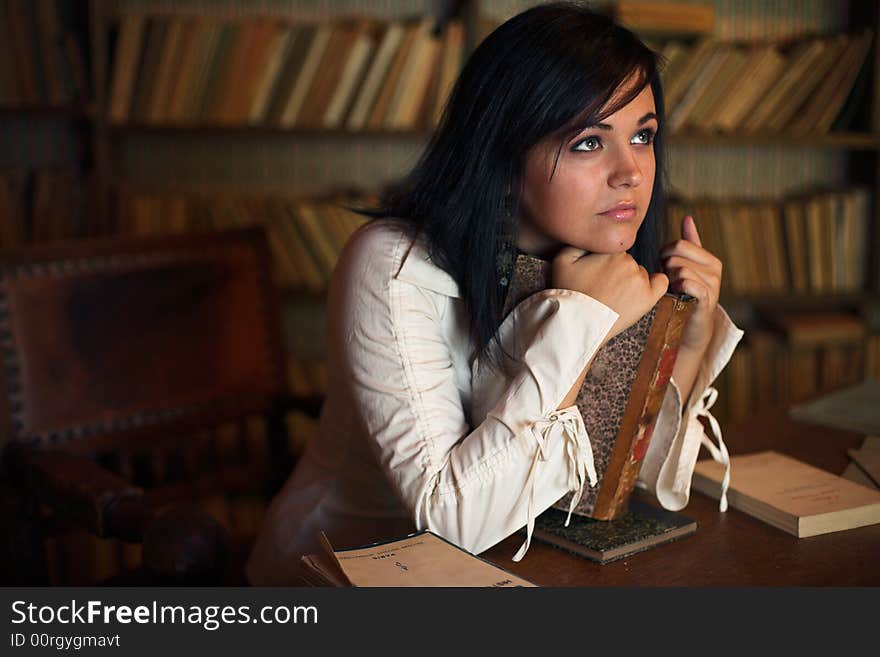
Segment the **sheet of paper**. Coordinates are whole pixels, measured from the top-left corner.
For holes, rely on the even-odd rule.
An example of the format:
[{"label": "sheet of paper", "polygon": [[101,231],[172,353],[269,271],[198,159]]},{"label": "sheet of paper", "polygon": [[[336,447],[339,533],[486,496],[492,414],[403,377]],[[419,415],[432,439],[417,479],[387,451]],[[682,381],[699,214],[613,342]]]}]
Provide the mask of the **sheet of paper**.
[{"label": "sheet of paper", "polygon": [[535,585],[467,552],[432,533],[425,531],[397,540],[365,547],[332,551],[340,567],[354,586],[365,587],[531,587]]}]

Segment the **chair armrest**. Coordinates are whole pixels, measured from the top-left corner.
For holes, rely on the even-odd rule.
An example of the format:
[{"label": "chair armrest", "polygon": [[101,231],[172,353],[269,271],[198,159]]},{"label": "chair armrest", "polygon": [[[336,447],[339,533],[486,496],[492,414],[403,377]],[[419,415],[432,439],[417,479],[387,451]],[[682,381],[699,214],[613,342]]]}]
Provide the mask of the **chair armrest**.
[{"label": "chair armrest", "polygon": [[85,457],[61,452],[16,448],[6,452],[6,460],[14,475],[37,500],[50,506],[56,513],[99,536],[118,538],[128,542],[143,543],[143,561],[146,569],[158,583],[193,584],[217,583],[222,576],[229,549],[225,530],[209,515],[195,507],[179,507],[168,509],[155,509],[149,503],[142,490]]},{"label": "chair armrest", "polygon": [[[33,496],[45,503],[68,519],[102,537],[116,534],[111,530],[117,522],[115,516],[120,507],[130,514],[134,508],[142,507],[143,491],[89,459],[82,456],[62,452],[17,448],[6,453],[15,477],[19,479]],[[143,525],[133,528],[118,537],[128,540],[139,540]],[[146,520],[146,514],[139,512],[141,521]]]}]

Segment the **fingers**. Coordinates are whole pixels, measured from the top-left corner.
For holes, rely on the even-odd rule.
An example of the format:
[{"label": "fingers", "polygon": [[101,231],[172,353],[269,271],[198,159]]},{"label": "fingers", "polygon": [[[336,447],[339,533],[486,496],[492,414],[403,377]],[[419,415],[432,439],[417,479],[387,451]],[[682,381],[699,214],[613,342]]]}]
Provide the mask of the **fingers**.
[{"label": "fingers", "polygon": [[699,247],[702,247],[702,243],[697,229],[695,220],[692,216],[688,215],[684,217],[682,224],[682,239],[693,243]]},{"label": "fingers", "polygon": [[708,299],[717,299],[720,294],[721,279],[720,272],[694,266],[692,262],[682,259],[672,258],[665,270],[670,279],[670,290],[675,291],[682,291],[682,285],[684,281],[691,280],[704,287],[707,291]]},{"label": "fingers", "polygon": [[677,241],[668,243],[662,247],[659,254],[661,261],[673,257],[683,257],[703,265],[721,268],[721,262],[715,255],[694,243],[686,240],[679,240]]}]

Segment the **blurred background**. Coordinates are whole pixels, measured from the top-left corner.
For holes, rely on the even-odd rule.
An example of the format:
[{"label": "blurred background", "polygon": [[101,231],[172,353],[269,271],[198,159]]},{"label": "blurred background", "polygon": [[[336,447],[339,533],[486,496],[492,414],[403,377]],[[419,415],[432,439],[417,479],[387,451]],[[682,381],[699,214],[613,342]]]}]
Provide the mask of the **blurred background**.
[{"label": "blurred background", "polygon": [[[338,251],[364,219],[341,207],[368,201],[412,167],[436,124],[449,91],[468,53],[500,22],[536,3],[519,0],[1,0],[0,10],[0,192],[0,247],[7,267],[36,262],[33,249],[67,246],[91,238],[110,245],[121,237],[198,235],[256,226],[264,229],[269,278],[281,319],[277,366],[283,378],[282,440],[291,460],[316,428],[315,411],[325,390],[324,345],[325,291]],[[765,407],[794,403],[880,375],[880,219],[877,198],[880,176],[880,58],[876,44],[879,3],[820,0],[591,2],[615,15],[664,56],[670,191],[669,236],[675,238],[683,214],[693,212],[706,247],[726,263],[721,303],[746,335],[718,382],[720,397],[712,411],[723,425],[745,419]],[[280,446],[262,448],[273,420],[250,412],[130,447],[106,441],[80,449],[108,471],[142,487],[196,480],[209,463],[238,466],[251,459],[273,462]],[[26,581],[59,584],[100,583],[144,566],[142,542],[113,536],[87,503],[100,537],[55,518],[55,531],[27,529],[9,549],[40,546]],[[232,496],[222,483],[177,493],[208,513],[244,547],[259,526],[269,492],[247,476],[253,490]],[[7,299],[0,299],[6,390],[4,444],[29,436],[26,418],[15,424],[22,401],[16,389],[15,337]],[[10,528],[22,517],[53,518],[40,501],[24,507],[16,500],[5,507]],[[50,496],[65,498],[63,485],[49,481]],[[51,332],[51,314],[31,330]],[[79,438],[73,428],[56,441]],[[52,362],[60,379],[65,364]]]}]

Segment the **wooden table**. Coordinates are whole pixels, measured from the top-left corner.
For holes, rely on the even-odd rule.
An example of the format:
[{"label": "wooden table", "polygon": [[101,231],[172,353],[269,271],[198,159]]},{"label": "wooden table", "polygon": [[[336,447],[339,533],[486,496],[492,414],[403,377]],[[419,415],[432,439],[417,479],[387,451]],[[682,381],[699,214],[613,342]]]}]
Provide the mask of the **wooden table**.
[{"label": "wooden table", "polygon": [[[880,586],[880,524],[807,538],[799,539],[732,508],[725,513],[719,512],[717,501],[692,490],[689,504],[681,513],[698,521],[698,529],[695,534],[604,565],[576,556],[535,540],[521,563],[510,560],[524,540],[521,533],[513,535],[480,555],[542,586]],[[723,431],[731,455],[773,449],[834,473],[842,473],[848,462],[846,448],[861,446],[864,435],[800,423],[789,419],[785,408],[772,408]],[[638,489],[635,494],[642,499],[656,504],[655,498]],[[704,449],[699,458],[708,458]]]}]

